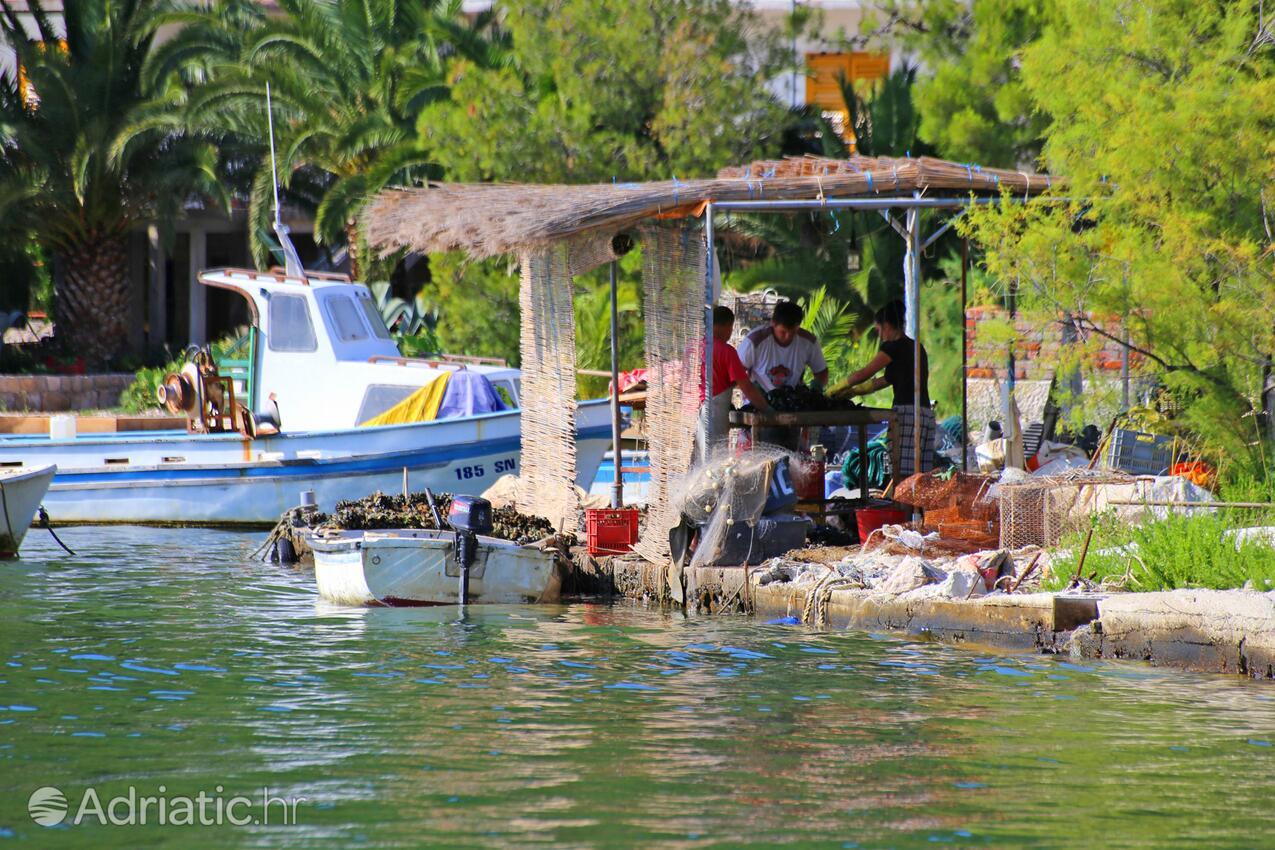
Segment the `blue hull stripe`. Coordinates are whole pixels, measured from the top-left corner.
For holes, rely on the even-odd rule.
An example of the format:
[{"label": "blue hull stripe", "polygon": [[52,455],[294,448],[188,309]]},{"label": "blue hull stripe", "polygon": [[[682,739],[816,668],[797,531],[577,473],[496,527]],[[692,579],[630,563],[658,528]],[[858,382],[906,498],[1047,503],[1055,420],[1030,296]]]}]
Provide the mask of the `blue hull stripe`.
[{"label": "blue hull stripe", "polygon": [[[218,465],[178,466],[106,472],[57,472],[52,489],[58,489],[58,484],[85,484],[131,482],[145,483],[186,482],[206,479],[307,477],[373,473],[444,465],[452,461],[487,456],[504,452],[518,453],[520,447],[520,436],[402,452],[321,459],[306,458],[278,461],[265,461]],[[611,435],[608,425],[579,430],[577,440],[601,439]]]}]

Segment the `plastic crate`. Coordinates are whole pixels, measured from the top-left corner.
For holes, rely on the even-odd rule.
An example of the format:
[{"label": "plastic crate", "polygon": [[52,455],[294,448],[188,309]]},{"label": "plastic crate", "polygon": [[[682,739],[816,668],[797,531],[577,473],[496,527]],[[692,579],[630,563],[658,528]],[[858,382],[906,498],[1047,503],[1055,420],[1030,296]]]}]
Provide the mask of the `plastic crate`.
[{"label": "plastic crate", "polygon": [[586,509],[586,538],[587,550],[590,555],[607,555],[624,554],[630,551],[638,537],[639,511],[635,508],[621,508],[617,509]]},{"label": "plastic crate", "polygon": [[1174,460],[1176,438],[1123,429],[1113,432],[1106,457],[1106,464],[1109,468],[1121,470],[1135,475],[1159,475],[1170,467]]}]

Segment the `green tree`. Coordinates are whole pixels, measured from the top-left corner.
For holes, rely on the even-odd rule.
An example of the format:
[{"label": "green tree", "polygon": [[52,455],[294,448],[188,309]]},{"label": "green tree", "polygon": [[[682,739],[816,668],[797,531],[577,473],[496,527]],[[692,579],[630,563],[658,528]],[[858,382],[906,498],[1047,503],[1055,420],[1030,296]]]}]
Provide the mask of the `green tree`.
[{"label": "green tree", "polygon": [[1257,465],[1270,437],[1260,434],[1259,421],[1270,421],[1272,354],[1275,350],[1275,246],[1271,187],[1275,182],[1275,29],[1269,12],[1261,19],[1258,6],[1167,0],[1133,9],[1118,0],[1058,0],[1058,19],[1023,53],[1022,78],[1034,106],[1049,121],[1043,155],[1051,170],[1066,176],[1067,185],[1057,192],[1080,200],[1068,204],[995,206],[972,215],[969,230],[985,245],[987,268],[1001,281],[1018,281],[1022,306],[1048,320],[1067,313],[1079,318],[1083,333],[1096,337],[1116,335],[1099,320],[1117,318],[1142,366],[1188,404],[1179,423],[1220,460]]},{"label": "green tree", "polygon": [[[611,345],[609,265],[605,265],[578,278],[574,300],[576,324],[577,366],[582,369],[609,370]],[[642,316],[641,254],[640,248],[625,254],[619,262],[617,281],[618,342],[619,368],[624,372],[644,365],[644,324]],[[609,379],[592,376],[579,376],[578,381],[579,398],[598,398],[606,395]]]},{"label": "green tree", "polygon": [[1032,164],[1039,152],[1047,119],[1036,111],[1021,74],[1022,51],[1039,37],[1054,15],[1055,0],[881,0],[872,14],[865,15],[864,31],[870,38],[896,45],[914,54],[932,72],[920,80],[915,94],[920,117],[920,136],[943,157],[1001,167]]},{"label": "green tree", "polygon": [[444,352],[505,358],[513,365],[518,365],[520,340],[519,273],[513,259],[472,261],[460,251],[430,254],[431,282],[420,295],[430,308],[438,310],[439,318],[435,331]]},{"label": "green tree", "polygon": [[[794,117],[765,84],[788,66],[791,59],[781,34],[765,31],[749,8],[724,0],[656,0],[644,3],[601,3],[596,0],[510,0],[502,20],[507,62],[487,67],[463,56],[449,64],[448,95],[429,104],[417,119],[421,145],[449,179],[462,181],[597,182],[709,176],[725,165],[777,154]],[[466,262],[450,255],[433,255],[430,296],[443,310],[438,332],[447,350],[517,358],[518,275],[505,260]],[[609,359],[604,269],[581,283],[577,310],[581,366],[604,369]],[[624,345],[642,346],[641,325],[625,317]],[[627,256],[623,265],[626,290],[641,291]]]},{"label": "green tree", "polygon": [[[461,0],[278,0],[278,13],[253,0],[228,0],[203,9],[176,11],[160,22],[182,26],[177,35],[156,50],[147,72],[156,81],[178,74],[187,81],[187,98],[179,120],[197,131],[224,126],[266,148],[265,86],[272,85],[280,183],[294,189],[293,200],[315,202],[316,237],[327,244],[347,243],[354,277],[368,270],[356,218],[365,201],[385,186],[409,183],[439,174],[415,130],[418,116],[429,103],[448,97],[445,76],[448,62],[461,60],[478,69],[499,62],[500,45],[488,38],[489,14],[470,20],[463,14]],[[267,230],[273,201],[269,157],[261,159],[252,180],[250,209],[255,254],[264,262],[268,252],[258,234]],[[155,111],[158,122],[171,114],[171,103],[160,103]]]},{"label": "green tree", "polygon": [[152,94],[143,86],[142,67],[152,45],[151,27],[160,3],[146,0],[92,0],[63,4],[57,21],[42,2],[0,4],[0,38],[16,62],[0,84],[0,227],[8,244],[23,244],[32,234],[53,262],[58,329],[69,348],[99,364],[120,358],[129,337],[130,293],[127,234],[141,222],[152,220],[170,224],[193,194],[224,201],[226,196],[218,178],[218,150],[211,142],[175,133],[169,128],[138,123]]},{"label": "green tree", "polygon": [[781,34],[761,28],[750,8],[725,0],[652,0],[642,3],[601,3],[596,0],[509,0],[502,23],[509,37],[509,62],[487,70],[464,58],[450,65],[451,96],[427,106],[418,122],[422,143],[451,179],[544,182],[589,182],[712,175],[725,165],[776,153],[790,118],[788,109],[773,96],[767,84],[792,62]]}]

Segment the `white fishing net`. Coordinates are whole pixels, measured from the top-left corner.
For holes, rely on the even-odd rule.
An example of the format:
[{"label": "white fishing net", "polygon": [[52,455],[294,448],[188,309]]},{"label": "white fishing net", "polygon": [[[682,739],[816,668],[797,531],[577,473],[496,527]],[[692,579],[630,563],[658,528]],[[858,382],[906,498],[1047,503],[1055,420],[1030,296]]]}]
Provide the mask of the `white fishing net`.
[{"label": "white fishing net", "polygon": [[652,223],[639,227],[643,258],[645,349],[648,384],[645,417],[651,471],[647,520],[635,551],[650,561],[663,562],[669,559],[668,533],[679,521],[679,512],[669,499],[679,480],[690,469],[699,407],[699,390],[702,379],[705,299],[705,251],[702,230],[686,222]]},{"label": "white fishing net", "polygon": [[791,501],[796,501],[790,484],[785,478],[778,482],[782,466],[791,456],[790,451],[777,446],[760,445],[738,454],[726,445],[719,445],[710,452],[707,461],[696,465],[676,482],[669,499],[673,510],[699,526],[699,539],[691,561],[693,567],[722,563],[728,550],[735,556],[728,559],[739,563],[750,563],[753,548],[761,552],[757,528],[772,493],[772,484],[778,484],[773,494],[777,499],[786,493]]}]

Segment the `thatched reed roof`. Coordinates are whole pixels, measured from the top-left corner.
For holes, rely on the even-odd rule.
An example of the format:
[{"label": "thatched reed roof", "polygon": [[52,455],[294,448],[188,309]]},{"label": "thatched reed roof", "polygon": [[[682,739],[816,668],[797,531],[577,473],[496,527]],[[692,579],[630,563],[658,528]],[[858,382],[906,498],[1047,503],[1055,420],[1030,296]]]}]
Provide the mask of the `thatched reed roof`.
[{"label": "thatched reed roof", "polygon": [[911,195],[915,190],[932,195],[997,194],[1004,188],[1026,195],[1044,191],[1052,183],[1048,176],[1020,171],[989,169],[930,158],[906,159],[855,157],[844,160],[807,157],[763,162],[722,170],[715,179],[586,185],[483,184],[432,183],[423,188],[383,190],[363,213],[364,232],[374,249],[387,253],[404,247],[420,252],[463,250],[476,258],[496,256],[598,229],[622,230],[643,219],[698,214],[705,202],[766,199],[781,200]]}]

